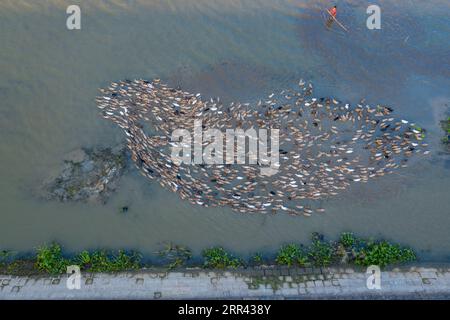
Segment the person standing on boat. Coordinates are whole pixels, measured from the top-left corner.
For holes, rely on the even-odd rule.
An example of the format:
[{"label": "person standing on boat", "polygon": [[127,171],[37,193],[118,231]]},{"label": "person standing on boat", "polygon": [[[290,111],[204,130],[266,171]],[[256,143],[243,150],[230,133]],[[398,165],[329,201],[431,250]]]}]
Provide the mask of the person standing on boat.
[{"label": "person standing on boat", "polygon": [[336,17],[337,13],[337,7],[335,4],[335,6],[331,8],[328,10],[330,14],[334,17]]},{"label": "person standing on boat", "polygon": [[327,10],[330,15],[331,16],[327,19],[326,24],[327,29],[330,29],[333,24],[336,17],[337,11],[337,6],[335,6]]},{"label": "person standing on boat", "polygon": [[328,29],[330,28],[334,20],[334,22],[335,22],[343,29],[347,32],[348,32],[348,30],[342,23],[338,21],[336,17],[337,13],[337,7],[336,5],[329,9],[327,9],[328,14],[329,12],[330,17],[327,21],[326,25]]}]

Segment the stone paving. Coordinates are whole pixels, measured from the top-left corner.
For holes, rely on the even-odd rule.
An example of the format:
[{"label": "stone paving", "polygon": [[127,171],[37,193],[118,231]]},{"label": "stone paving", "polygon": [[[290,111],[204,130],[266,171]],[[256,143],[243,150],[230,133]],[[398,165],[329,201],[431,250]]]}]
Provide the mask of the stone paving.
[{"label": "stone paving", "polygon": [[0,299],[350,299],[450,299],[450,266],[432,267],[415,266],[406,268],[381,271],[381,289],[368,289],[366,284],[368,276],[365,271],[351,268],[299,268],[265,267],[242,269],[230,271],[210,271],[202,269],[188,269],[168,272],[161,270],[142,270],[137,272],[110,274],[81,274],[80,289],[68,289],[67,284],[70,275],[54,276],[34,276],[24,277],[0,275]]}]

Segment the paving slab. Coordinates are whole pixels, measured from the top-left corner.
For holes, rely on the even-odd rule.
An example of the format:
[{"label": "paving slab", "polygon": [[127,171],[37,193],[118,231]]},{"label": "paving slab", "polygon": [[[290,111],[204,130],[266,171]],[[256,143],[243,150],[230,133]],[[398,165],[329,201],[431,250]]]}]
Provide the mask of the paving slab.
[{"label": "paving slab", "polygon": [[[274,268],[258,269],[250,269],[240,271],[188,270],[169,272],[142,270],[134,273],[96,274],[89,273],[81,274],[79,289],[68,289],[69,275],[55,276],[19,276],[0,275],[0,299],[253,299],[257,298],[272,299],[450,299],[450,270],[446,267],[427,267],[418,265],[411,267],[381,272],[381,289],[369,289],[366,284],[368,275],[363,270],[346,268],[298,269]],[[306,272],[309,276],[300,276]]]}]

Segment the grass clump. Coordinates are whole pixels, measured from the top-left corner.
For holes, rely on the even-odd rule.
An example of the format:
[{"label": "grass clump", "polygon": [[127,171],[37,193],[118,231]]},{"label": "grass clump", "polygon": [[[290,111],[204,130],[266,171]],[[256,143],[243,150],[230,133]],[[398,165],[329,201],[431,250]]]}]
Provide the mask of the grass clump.
[{"label": "grass clump", "polygon": [[9,260],[12,255],[11,251],[7,250],[1,250],[0,253],[0,266],[6,265],[7,264]]},{"label": "grass clump", "polygon": [[135,252],[128,253],[123,250],[119,250],[116,254],[102,250],[100,251],[93,251],[95,252],[82,251],[75,259],[74,263],[79,264],[81,269],[93,272],[114,272],[137,269],[140,267],[140,260],[141,256]]},{"label": "grass clump", "polygon": [[339,242],[343,245],[343,247],[347,249],[351,248],[355,245],[356,245],[357,240],[353,233],[349,232],[345,232],[341,234]]},{"label": "grass clump", "polygon": [[278,252],[276,259],[276,262],[281,265],[285,265],[289,266],[296,265],[303,266],[307,264],[308,260],[308,256],[301,247],[295,244],[287,244],[289,245],[282,246]]},{"label": "grass clump", "polygon": [[230,267],[232,268],[236,268],[242,265],[242,263],[239,259],[234,257],[223,249],[222,247],[215,247],[204,250],[202,253],[204,260],[204,268],[213,268],[222,269]]},{"label": "grass clump", "polygon": [[450,140],[449,142],[450,135],[450,118],[449,116],[446,120],[442,120],[441,123],[441,127],[443,131],[444,129],[445,135],[442,139],[442,143],[448,147],[450,151]]},{"label": "grass clump", "polygon": [[260,253],[255,253],[251,258],[251,263],[253,263],[255,265],[259,265],[263,264],[264,260],[263,255]]},{"label": "grass clump", "polygon": [[38,248],[36,258],[36,266],[38,270],[46,272],[50,274],[56,274],[65,273],[68,265],[70,265],[70,261],[66,259],[62,256],[62,252],[61,247],[59,244],[54,243],[48,246],[43,246]]}]

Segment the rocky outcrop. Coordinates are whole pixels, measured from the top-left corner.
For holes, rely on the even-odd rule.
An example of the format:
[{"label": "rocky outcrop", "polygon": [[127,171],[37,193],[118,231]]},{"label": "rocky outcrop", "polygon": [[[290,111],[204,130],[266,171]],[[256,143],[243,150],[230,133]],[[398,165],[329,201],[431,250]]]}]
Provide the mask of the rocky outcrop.
[{"label": "rocky outcrop", "polygon": [[126,157],[125,148],[118,147],[113,149],[109,148],[93,149],[78,149],[68,154],[65,158],[62,170],[56,178],[46,184],[45,189],[47,199],[63,201],[77,201],[100,202],[105,203],[110,195],[117,187],[120,179],[126,167]]}]

